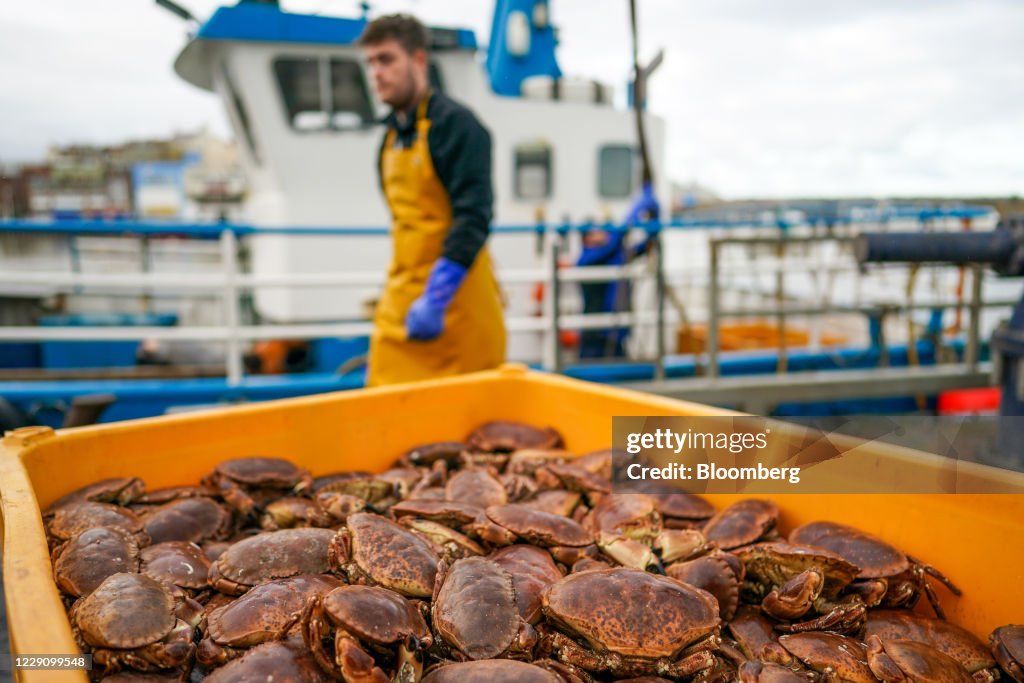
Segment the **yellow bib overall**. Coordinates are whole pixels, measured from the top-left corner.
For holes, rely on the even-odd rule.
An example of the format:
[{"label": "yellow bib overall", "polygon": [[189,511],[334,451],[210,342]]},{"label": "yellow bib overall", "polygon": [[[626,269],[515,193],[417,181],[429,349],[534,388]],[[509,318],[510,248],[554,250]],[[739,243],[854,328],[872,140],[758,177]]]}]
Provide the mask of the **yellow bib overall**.
[{"label": "yellow bib overall", "polygon": [[410,306],[424,291],[432,266],[441,257],[444,241],[452,224],[452,209],[446,190],[436,174],[428,147],[429,121],[426,117],[427,94],[417,109],[417,136],[409,149],[395,145],[395,130],[389,130],[384,143],[381,164],[383,190],[392,215],[393,254],[384,291],[375,311],[368,361],[367,385],[372,386],[429,379],[497,367],[504,361],[506,338],[500,295],[486,246],[480,250],[445,314],[443,334],[431,341],[408,340],[405,321]]}]

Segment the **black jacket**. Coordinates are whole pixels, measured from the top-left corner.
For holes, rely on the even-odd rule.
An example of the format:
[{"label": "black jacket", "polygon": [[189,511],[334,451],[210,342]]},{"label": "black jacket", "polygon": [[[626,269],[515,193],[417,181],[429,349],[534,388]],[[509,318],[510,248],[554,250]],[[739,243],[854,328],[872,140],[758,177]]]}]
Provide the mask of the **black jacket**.
[{"label": "black jacket", "polygon": [[[441,93],[433,92],[426,110],[426,116],[431,122],[428,135],[428,148],[438,177],[448,194],[453,214],[452,225],[444,243],[442,256],[469,268],[487,239],[493,214],[493,195],[491,175],[492,146],[490,133],[469,109]],[[395,144],[407,147],[411,145],[417,134],[415,120],[410,116],[404,125],[399,124],[396,114],[392,112],[384,121],[387,126],[396,131]],[[383,185],[378,156],[378,173]],[[384,144],[383,140],[379,152],[383,154]]]}]

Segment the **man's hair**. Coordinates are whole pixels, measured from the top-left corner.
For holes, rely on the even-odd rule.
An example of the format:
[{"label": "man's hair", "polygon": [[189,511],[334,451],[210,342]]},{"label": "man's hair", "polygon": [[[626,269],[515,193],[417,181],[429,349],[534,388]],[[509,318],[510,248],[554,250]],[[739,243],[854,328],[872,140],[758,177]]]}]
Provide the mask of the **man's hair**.
[{"label": "man's hair", "polygon": [[368,23],[360,37],[359,44],[363,46],[374,45],[392,39],[398,42],[408,54],[413,54],[418,49],[428,50],[431,41],[429,31],[419,20],[409,14],[393,14],[379,17]]}]

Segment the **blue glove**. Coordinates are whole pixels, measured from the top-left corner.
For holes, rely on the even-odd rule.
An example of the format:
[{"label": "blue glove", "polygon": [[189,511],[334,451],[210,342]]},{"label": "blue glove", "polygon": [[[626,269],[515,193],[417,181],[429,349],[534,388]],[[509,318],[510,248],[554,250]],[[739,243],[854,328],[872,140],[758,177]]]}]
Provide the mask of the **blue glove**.
[{"label": "blue glove", "polygon": [[660,206],[655,196],[651,183],[647,182],[643,186],[640,196],[635,200],[628,213],[625,220],[625,225],[636,225],[640,223],[648,223],[646,227],[650,231],[656,232],[660,226],[658,219],[660,212]]},{"label": "blue glove", "polygon": [[442,256],[434,265],[429,276],[425,291],[410,307],[405,321],[408,338],[412,340],[430,341],[436,338],[443,333],[445,312],[467,274],[469,269]]}]

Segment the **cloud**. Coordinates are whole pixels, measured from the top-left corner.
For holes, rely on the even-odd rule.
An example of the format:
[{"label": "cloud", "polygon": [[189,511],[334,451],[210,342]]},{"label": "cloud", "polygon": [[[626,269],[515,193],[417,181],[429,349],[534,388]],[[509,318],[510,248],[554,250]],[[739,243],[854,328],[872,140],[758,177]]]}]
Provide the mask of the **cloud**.
[{"label": "cloud", "polygon": [[[1024,193],[1024,88],[1024,42],[1019,40],[1019,27],[1024,25],[1024,3],[1007,0],[924,0],[920,2],[805,0],[766,3],[761,0],[640,0],[642,59],[648,59],[662,46],[668,55],[651,88],[650,109],[668,122],[668,174],[678,180],[695,179],[729,197],[771,196]],[[227,121],[215,97],[185,84],[173,74],[171,63],[184,42],[184,24],[148,1],[109,0],[100,5],[72,0],[55,0],[44,7],[36,3],[5,3],[0,12],[0,101],[5,125],[0,128],[0,160],[39,158],[50,143],[107,142],[206,126],[226,136]],[[564,72],[611,82],[622,94],[631,69],[627,0],[552,0],[552,17],[562,36],[559,57]],[[482,45],[490,29],[492,4],[473,0],[377,0],[374,12],[410,11],[434,24],[474,28]],[[352,14],[357,3],[325,0],[285,0],[288,11]],[[198,17],[206,18],[220,4],[211,0],[182,0]]]}]

